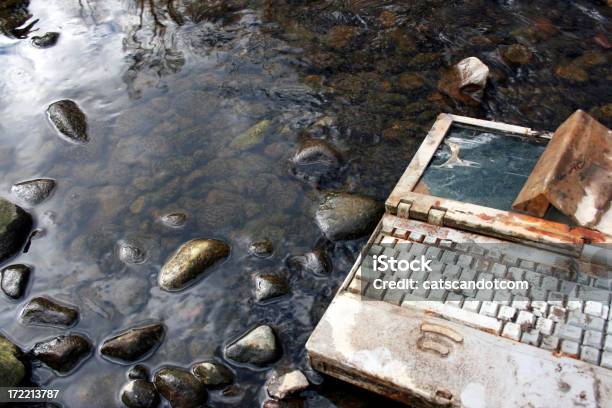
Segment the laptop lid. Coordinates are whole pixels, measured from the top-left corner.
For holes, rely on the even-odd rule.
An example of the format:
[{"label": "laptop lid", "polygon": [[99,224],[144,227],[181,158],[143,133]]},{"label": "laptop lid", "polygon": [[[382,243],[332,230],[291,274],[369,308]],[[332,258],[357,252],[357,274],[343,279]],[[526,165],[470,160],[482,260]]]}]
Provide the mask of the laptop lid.
[{"label": "laptop lid", "polygon": [[512,209],[512,204],[531,173],[552,135],[523,127],[441,113],[414,157],[386,202],[387,211],[400,217],[416,219],[436,225],[443,225],[514,241],[546,245],[565,246],[571,252],[579,252],[583,243],[612,243],[612,238],[600,232],[572,225],[571,221],[558,212],[551,211],[541,218],[520,213]]}]

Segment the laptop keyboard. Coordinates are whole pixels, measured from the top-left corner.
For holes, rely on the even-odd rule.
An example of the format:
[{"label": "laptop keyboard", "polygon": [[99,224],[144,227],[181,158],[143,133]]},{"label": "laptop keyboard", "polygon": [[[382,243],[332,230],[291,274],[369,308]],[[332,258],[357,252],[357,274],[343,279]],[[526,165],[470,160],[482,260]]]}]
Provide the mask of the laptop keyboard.
[{"label": "laptop keyboard", "polygon": [[[507,246],[454,242],[410,231],[396,229],[380,233],[367,254],[409,261],[424,256],[432,261],[430,265],[431,271],[373,271],[372,256],[366,256],[347,290],[362,295],[366,299],[385,301],[399,306],[420,309],[463,324],[516,341],[579,359],[592,364],[612,369],[612,316],[610,312],[610,293],[612,281],[606,278],[594,278],[582,272],[571,262],[571,258],[515,244]],[[375,287],[374,282],[377,278],[396,282],[407,279],[418,281],[470,281],[483,280],[527,281],[530,288],[463,290],[426,289],[421,286],[413,289],[383,289]]]}]

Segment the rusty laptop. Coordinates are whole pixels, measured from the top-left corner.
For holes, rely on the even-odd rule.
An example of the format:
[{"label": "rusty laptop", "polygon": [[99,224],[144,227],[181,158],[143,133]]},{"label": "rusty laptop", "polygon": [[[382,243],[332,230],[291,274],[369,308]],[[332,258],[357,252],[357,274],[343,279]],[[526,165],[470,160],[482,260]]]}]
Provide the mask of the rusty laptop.
[{"label": "rusty laptop", "polygon": [[313,367],[317,370],[413,406],[516,407],[578,406],[583,407],[612,406],[612,339],[610,235],[574,225],[561,214],[551,210],[539,218],[512,211],[512,205],[552,135],[527,128],[446,114],[441,114],[386,202],[386,212],[305,346]]}]

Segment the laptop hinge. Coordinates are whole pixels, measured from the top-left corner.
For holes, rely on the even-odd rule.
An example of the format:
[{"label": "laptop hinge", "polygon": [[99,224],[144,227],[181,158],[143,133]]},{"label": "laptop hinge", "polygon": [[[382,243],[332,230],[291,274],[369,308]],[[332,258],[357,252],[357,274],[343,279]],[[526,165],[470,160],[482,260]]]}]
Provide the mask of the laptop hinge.
[{"label": "laptop hinge", "polygon": [[397,208],[397,216],[401,218],[418,220],[426,222],[432,225],[440,226],[444,226],[444,218],[447,210],[439,208],[434,208],[425,203],[420,205],[416,202],[408,201],[401,201]]}]

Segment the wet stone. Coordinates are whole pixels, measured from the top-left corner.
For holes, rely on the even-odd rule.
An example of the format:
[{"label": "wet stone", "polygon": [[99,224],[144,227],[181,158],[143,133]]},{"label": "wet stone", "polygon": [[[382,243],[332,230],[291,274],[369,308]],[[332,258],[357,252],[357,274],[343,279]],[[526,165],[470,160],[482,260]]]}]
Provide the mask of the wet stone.
[{"label": "wet stone", "polygon": [[19,200],[28,205],[35,205],[39,204],[48,198],[54,190],[56,184],[53,179],[35,179],[33,180],[25,181],[12,185],[11,190],[12,194]]},{"label": "wet stone", "polygon": [[164,225],[171,228],[179,228],[185,225],[187,219],[187,215],[179,212],[172,213],[166,214],[160,217],[160,220],[162,223]]},{"label": "wet stone", "polygon": [[297,177],[317,181],[322,178],[326,177],[330,177],[337,173],[343,162],[342,156],[338,150],[329,143],[323,140],[315,139],[308,139],[300,144],[298,150],[291,159],[292,167],[292,171]]},{"label": "wet stone", "polygon": [[20,207],[4,199],[0,198],[0,263],[15,255],[23,246],[26,242],[28,238],[33,225],[32,217]]},{"label": "wet stone", "polygon": [[91,309],[98,314],[106,318],[110,318],[117,313],[122,315],[127,316],[138,311],[147,303],[150,287],[148,280],[144,277],[132,274],[132,275],[114,277],[98,280],[85,284],[77,290],[78,294],[85,306]]},{"label": "wet stone", "polygon": [[312,273],[316,275],[327,275],[331,273],[333,269],[332,261],[325,251],[320,249],[301,255],[292,256],[288,260],[289,267],[309,273]]},{"label": "wet stone", "polygon": [[255,241],[250,244],[248,250],[250,254],[258,258],[266,258],[272,255],[274,248],[272,242],[267,239]]},{"label": "wet stone", "polygon": [[234,373],[228,368],[225,365],[213,362],[197,362],[192,367],[192,372],[203,384],[209,387],[214,387],[227,385],[232,383],[234,379]]},{"label": "wet stone", "polygon": [[13,264],[15,265],[10,265],[2,269],[0,286],[4,294],[13,299],[19,299],[25,293],[31,273],[31,269],[29,266],[21,264]]},{"label": "wet stone", "polygon": [[74,334],[68,335],[60,335],[44,341],[36,343],[30,353],[36,359],[42,362],[51,368],[61,373],[67,373],[77,366],[80,362],[90,354],[92,346],[89,340],[80,335]]},{"label": "wet stone", "polygon": [[163,324],[154,324],[142,327],[132,328],[104,341],[100,349],[100,353],[106,357],[127,362],[132,362],[140,359],[147,355],[159,346],[164,336],[165,330]]},{"label": "wet stone", "polygon": [[207,392],[203,383],[192,374],[184,369],[172,367],[163,367],[156,372],[154,376],[154,383],[157,390],[164,398],[168,400],[173,408],[193,408],[200,407],[206,402],[207,396]]},{"label": "wet stone", "polygon": [[149,369],[145,366],[141,364],[137,364],[129,369],[127,376],[130,379],[134,380],[138,379],[147,380],[149,379]]},{"label": "wet stone", "polygon": [[262,325],[246,333],[237,340],[227,346],[225,350],[225,354],[227,358],[240,363],[247,363],[257,365],[265,365],[277,359],[280,352],[274,331],[270,326]]},{"label": "wet stone", "polygon": [[299,370],[295,370],[280,376],[272,376],[267,383],[267,391],[270,396],[279,399],[283,399],[290,395],[301,391],[305,389],[309,386],[308,378]]},{"label": "wet stone", "polygon": [[276,274],[268,273],[262,273],[260,274],[256,274],[253,279],[255,284],[255,298],[258,302],[285,295],[290,291],[289,283],[285,277]]},{"label": "wet stone", "polygon": [[191,283],[207,269],[219,261],[229,256],[230,248],[225,242],[212,239],[194,239],[182,245],[170,258],[163,266],[159,274],[158,284],[163,290],[174,291],[182,289]]},{"label": "wet stone", "polygon": [[69,141],[79,144],[84,144],[89,141],[87,120],[85,115],[74,101],[68,100],[61,100],[51,104],[47,110],[49,118],[57,130]]},{"label": "wet stone", "polygon": [[142,379],[135,379],[137,380],[131,381],[124,386],[121,391],[121,401],[129,408],[152,408],[158,406],[159,402],[159,396],[157,391],[152,383]]},{"label": "wet stone", "polygon": [[47,326],[68,327],[73,326],[79,318],[79,314],[76,308],[61,304],[54,300],[43,297],[37,297],[30,300],[21,313],[20,318],[24,325],[38,325]]},{"label": "wet stone", "polygon": [[335,241],[359,238],[371,232],[378,222],[384,211],[383,204],[369,197],[354,194],[344,193],[328,193],[316,212],[315,218],[317,224],[325,236],[328,240]]},{"label": "wet stone", "polygon": [[11,387],[20,383],[23,379],[26,373],[26,369],[21,360],[22,353],[20,349],[10,341],[0,334],[0,387]]},{"label": "wet stone", "polygon": [[41,36],[32,36],[32,43],[35,47],[40,48],[48,48],[54,46],[57,42],[61,33],[55,32],[48,32]]},{"label": "wet stone", "polygon": [[525,65],[531,62],[533,55],[532,51],[527,47],[521,44],[514,44],[509,46],[502,49],[501,54],[504,60],[508,63],[514,65]]},{"label": "wet stone", "polygon": [[123,262],[127,264],[139,264],[145,262],[147,255],[145,250],[141,248],[141,246],[138,242],[131,240],[120,240],[117,244],[117,250],[119,259]]}]

